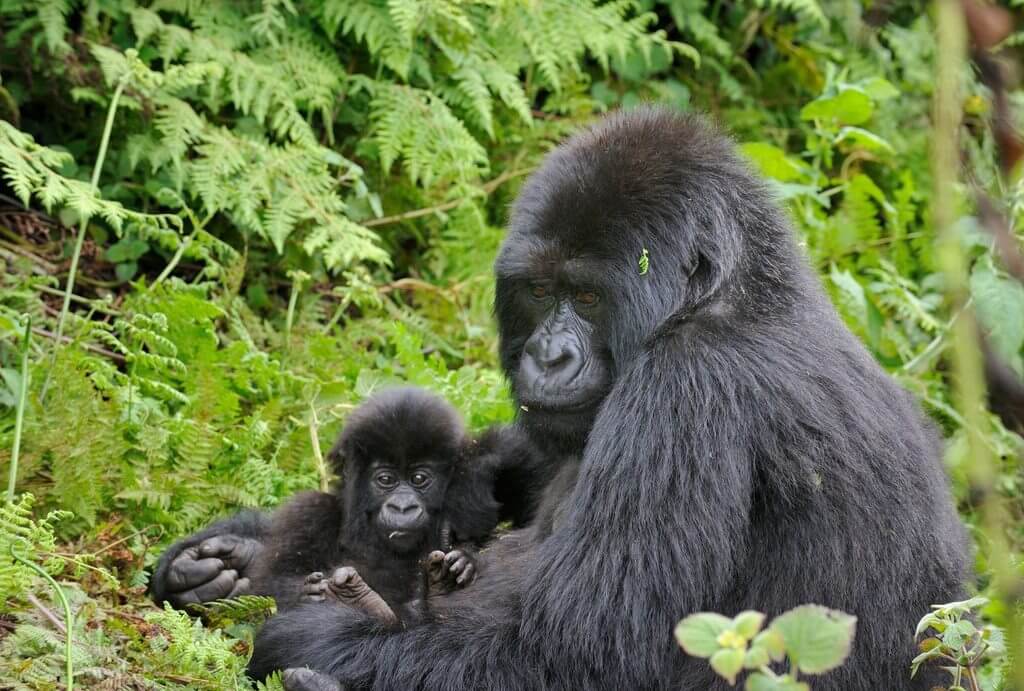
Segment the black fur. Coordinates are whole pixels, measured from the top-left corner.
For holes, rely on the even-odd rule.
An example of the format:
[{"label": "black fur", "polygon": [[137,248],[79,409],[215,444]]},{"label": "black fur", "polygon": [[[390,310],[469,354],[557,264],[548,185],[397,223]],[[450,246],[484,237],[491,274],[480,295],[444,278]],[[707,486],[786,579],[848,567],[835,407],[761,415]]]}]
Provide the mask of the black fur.
[{"label": "black fur", "polygon": [[[537,454],[524,434],[513,427],[494,428],[476,440],[468,436],[456,411],[439,397],[417,389],[395,389],[375,395],[351,414],[329,458],[342,483],[334,493],[308,492],[297,495],[270,517],[253,511],[242,512],[172,546],[161,558],[152,580],[152,595],[159,604],[166,600],[177,606],[244,593],[273,595],[282,609],[299,603],[304,579],[314,571],[330,574],[338,566],[354,566],[362,578],[394,607],[420,595],[420,561],[428,552],[442,547],[442,527],[464,552],[483,543],[501,520],[525,521],[533,514],[540,491]],[[371,464],[386,460],[391,466],[409,472],[427,462],[436,471],[434,481],[421,496],[429,519],[415,543],[397,549],[374,519],[381,506],[370,486]],[[496,497],[495,484],[500,482],[505,494]],[[202,551],[216,546],[213,554]]]},{"label": "black fur", "polygon": [[[737,612],[751,607],[774,615],[802,603],[821,603],[859,616],[853,656],[840,670],[812,680],[816,691],[926,689],[928,679],[909,680],[914,624],[932,604],[960,598],[968,561],[964,533],[951,502],[936,437],[910,396],[886,375],[840,321],[803,257],[781,212],[729,142],[701,120],[653,108],[609,117],[554,151],[521,191],[496,268],[502,364],[515,383],[524,346],[538,324],[524,307],[523,290],[542,272],[588,263],[591,281],[602,290],[605,317],[594,325],[593,356],[607,358],[614,382],[592,421],[571,421],[529,410],[523,420],[539,441],[580,462],[562,464],[531,529],[512,533],[485,552],[477,584],[443,598],[444,621],[387,634],[353,610],[300,608],[270,620],[259,636],[250,669],[259,676],[279,667],[309,666],[359,688],[399,690],[676,689],[699,691],[729,689],[702,660],[688,658],[672,640],[672,627],[682,616],[699,611]],[[636,263],[647,249],[650,270],[641,276]]]},{"label": "black fur", "polygon": [[[442,548],[441,527],[446,523],[458,541],[480,541],[498,524],[498,505],[493,497],[493,470],[478,453],[478,444],[468,439],[459,416],[453,408],[435,395],[416,389],[396,389],[377,394],[350,414],[338,442],[328,457],[342,482],[337,494],[308,492],[298,495],[275,513],[262,556],[252,575],[254,592],[275,596],[280,609],[297,604],[304,578],[314,571],[329,573],[339,566],[354,566],[368,585],[394,607],[414,599],[422,582],[420,561],[429,551]],[[394,468],[410,469],[429,461],[438,471],[431,486],[421,495],[429,520],[417,544],[411,549],[395,550],[372,519],[380,508],[370,490],[371,465],[384,459]]]}]

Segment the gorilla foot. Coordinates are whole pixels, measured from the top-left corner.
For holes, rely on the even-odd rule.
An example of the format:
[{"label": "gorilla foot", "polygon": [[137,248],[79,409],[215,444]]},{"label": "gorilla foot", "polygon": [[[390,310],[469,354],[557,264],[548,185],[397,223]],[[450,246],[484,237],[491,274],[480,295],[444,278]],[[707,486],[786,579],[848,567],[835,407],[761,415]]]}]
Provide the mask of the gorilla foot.
[{"label": "gorilla foot", "polygon": [[355,568],[346,566],[337,569],[327,582],[327,592],[331,593],[335,599],[342,603],[360,610],[388,624],[398,623],[398,618],[385,600],[364,581]]}]

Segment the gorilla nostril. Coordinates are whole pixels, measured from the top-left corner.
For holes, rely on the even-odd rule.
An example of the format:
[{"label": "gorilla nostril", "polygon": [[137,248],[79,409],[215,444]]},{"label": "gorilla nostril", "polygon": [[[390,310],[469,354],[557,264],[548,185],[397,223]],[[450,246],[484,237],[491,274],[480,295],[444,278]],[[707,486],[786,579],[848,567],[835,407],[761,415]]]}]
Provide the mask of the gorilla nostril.
[{"label": "gorilla nostril", "polygon": [[393,502],[386,503],[386,508],[403,515],[422,511],[421,507],[416,503],[403,503],[401,504]]},{"label": "gorilla nostril", "polygon": [[572,353],[566,349],[562,349],[549,358],[544,364],[550,369],[558,368],[563,366],[573,359]]}]

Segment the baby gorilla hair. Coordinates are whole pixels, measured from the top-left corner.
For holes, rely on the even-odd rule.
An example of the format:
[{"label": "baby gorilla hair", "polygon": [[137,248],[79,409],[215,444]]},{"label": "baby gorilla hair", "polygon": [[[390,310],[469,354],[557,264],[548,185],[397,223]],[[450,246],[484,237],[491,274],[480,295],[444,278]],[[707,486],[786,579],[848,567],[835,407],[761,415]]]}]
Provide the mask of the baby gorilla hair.
[{"label": "baby gorilla hair", "polygon": [[499,506],[494,495],[495,475],[504,459],[516,454],[523,443],[511,429],[474,440],[468,436],[458,413],[440,397],[416,388],[400,388],[378,393],[350,414],[329,459],[341,482],[333,493],[308,492],[297,495],[274,514],[264,547],[253,568],[253,591],[273,595],[283,610],[301,602],[337,601],[361,609],[388,625],[426,615],[426,597],[468,585],[475,578],[475,559],[470,546],[488,537],[499,521]]}]

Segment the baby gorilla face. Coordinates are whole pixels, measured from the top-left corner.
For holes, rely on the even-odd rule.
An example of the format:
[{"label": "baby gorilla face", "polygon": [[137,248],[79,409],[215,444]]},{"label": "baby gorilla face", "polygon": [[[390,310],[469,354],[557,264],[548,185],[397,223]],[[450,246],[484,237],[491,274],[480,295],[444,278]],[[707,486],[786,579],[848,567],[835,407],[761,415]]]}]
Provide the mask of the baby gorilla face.
[{"label": "baby gorilla face", "polygon": [[369,519],[389,545],[397,552],[407,552],[418,548],[428,539],[435,526],[441,508],[448,479],[438,466],[428,463],[414,463],[399,465],[379,463],[373,465],[368,480],[367,495],[369,499]]}]

